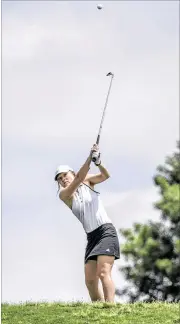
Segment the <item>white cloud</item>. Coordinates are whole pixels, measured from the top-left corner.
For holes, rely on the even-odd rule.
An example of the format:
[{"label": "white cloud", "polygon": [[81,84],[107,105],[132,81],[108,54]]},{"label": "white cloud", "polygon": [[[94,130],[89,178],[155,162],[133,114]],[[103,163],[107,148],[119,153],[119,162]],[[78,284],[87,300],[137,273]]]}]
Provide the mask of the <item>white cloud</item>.
[{"label": "white cloud", "polygon": [[[140,190],[133,190],[129,192],[125,192],[119,193],[119,198],[118,195],[113,196],[114,202],[107,205],[107,210],[110,216],[117,228],[126,228],[136,222],[142,222],[142,220],[146,221],[150,219],[152,220],[156,220],[160,218],[160,213],[153,208],[153,204],[159,199],[159,195],[157,189],[152,187],[153,188],[144,188]],[[105,201],[109,199],[107,197]]]}]

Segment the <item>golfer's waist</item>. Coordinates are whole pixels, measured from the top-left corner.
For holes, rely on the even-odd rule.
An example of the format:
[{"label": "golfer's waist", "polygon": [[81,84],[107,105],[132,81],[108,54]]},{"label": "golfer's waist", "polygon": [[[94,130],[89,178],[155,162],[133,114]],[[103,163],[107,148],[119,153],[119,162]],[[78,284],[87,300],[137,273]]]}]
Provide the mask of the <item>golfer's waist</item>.
[{"label": "golfer's waist", "polygon": [[85,229],[88,240],[91,237],[98,235],[100,232],[106,230],[108,228],[113,227],[114,229],[114,226],[110,220],[109,220],[102,222],[98,224],[95,225],[97,226],[92,226],[90,229],[90,227]]}]

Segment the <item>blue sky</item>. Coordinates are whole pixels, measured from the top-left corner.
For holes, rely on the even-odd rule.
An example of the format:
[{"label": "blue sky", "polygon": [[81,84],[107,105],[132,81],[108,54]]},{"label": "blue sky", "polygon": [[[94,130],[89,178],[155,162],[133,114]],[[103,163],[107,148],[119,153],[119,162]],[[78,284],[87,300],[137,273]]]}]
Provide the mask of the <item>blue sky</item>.
[{"label": "blue sky", "polygon": [[[60,164],[70,164],[76,171],[83,164],[96,137],[109,81],[105,75],[110,71],[115,73],[114,81],[100,144],[102,160],[112,176],[107,182],[98,186],[109,215],[117,229],[130,226],[135,221],[143,222],[149,219],[158,219],[159,213],[152,208],[153,202],[158,199],[158,193],[152,181],[157,165],[164,162],[164,157],[174,151],[178,136],[179,74],[178,2],[158,1],[128,1],[104,2],[104,8],[101,12],[96,9],[96,2],[11,1],[2,3],[2,300],[16,302],[28,300],[90,300],[84,282],[83,260],[86,238],[81,225],[65,206],[56,197],[56,186],[53,180],[55,169]],[[117,270],[123,260],[117,261],[112,273],[117,287],[124,285],[124,280]],[[95,172],[96,168],[92,166],[91,172]]]}]

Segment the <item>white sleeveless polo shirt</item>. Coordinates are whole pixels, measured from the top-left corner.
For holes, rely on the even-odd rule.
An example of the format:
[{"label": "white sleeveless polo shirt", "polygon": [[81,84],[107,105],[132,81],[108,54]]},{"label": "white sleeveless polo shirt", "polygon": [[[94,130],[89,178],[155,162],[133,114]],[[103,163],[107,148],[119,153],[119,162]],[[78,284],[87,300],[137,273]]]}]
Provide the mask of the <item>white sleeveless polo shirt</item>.
[{"label": "white sleeveless polo shirt", "polygon": [[83,184],[81,184],[76,191],[73,198],[72,207],[72,211],[73,213],[78,219],[81,222],[84,229],[86,233],[92,232],[94,230],[100,226],[106,223],[112,223],[106,212],[100,197],[100,193],[92,189],[87,185]]}]

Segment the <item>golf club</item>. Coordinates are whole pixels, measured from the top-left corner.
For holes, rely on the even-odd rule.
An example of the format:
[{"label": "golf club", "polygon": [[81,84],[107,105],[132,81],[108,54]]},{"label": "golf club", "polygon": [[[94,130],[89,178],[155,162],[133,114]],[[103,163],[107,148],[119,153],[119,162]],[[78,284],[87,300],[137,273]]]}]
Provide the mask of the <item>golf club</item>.
[{"label": "golf club", "polygon": [[[101,121],[98,134],[97,136],[96,143],[98,145],[100,140],[100,136],[102,129],[102,127],[104,119],[107,106],[109,95],[111,90],[112,82],[114,75],[112,72],[110,72],[105,76],[111,76],[110,84],[109,86],[108,93],[107,95],[105,104],[103,112]],[[93,152],[92,157],[92,161],[95,162],[96,162],[97,158],[98,160],[98,156],[97,152]]]}]

